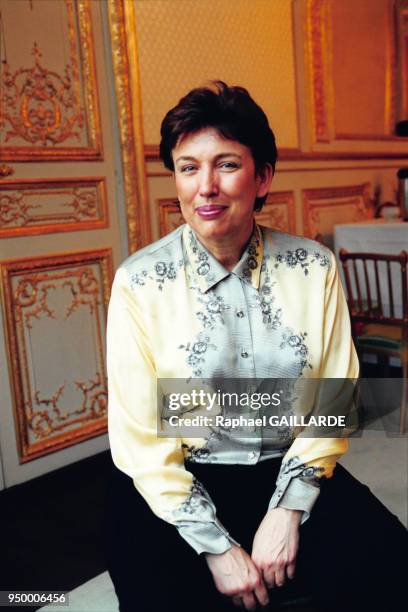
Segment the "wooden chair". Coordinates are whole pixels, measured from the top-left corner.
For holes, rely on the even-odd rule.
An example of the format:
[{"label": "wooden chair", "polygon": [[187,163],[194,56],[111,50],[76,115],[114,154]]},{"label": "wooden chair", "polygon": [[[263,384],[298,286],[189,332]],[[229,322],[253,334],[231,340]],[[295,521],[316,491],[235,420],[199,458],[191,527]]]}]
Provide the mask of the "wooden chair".
[{"label": "wooden chair", "polygon": [[[408,253],[404,251],[397,255],[366,253],[351,253],[342,248],[339,254],[343,269],[346,288],[346,294],[350,312],[353,334],[357,350],[361,353],[373,353],[384,357],[388,360],[392,355],[401,359],[403,380],[400,419],[400,433],[404,433],[408,398],[408,280],[407,273]],[[396,313],[395,300],[399,288],[401,289],[402,305],[402,311]]]}]

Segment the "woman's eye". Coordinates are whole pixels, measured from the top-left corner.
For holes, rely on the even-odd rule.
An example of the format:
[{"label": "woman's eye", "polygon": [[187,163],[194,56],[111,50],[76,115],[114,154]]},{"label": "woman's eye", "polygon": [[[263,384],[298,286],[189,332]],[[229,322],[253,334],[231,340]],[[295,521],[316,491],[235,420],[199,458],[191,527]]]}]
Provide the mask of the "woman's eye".
[{"label": "woman's eye", "polygon": [[227,170],[234,169],[238,168],[239,167],[237,163],[233,162],[223,162],[221,165],[221,167],[227,169]]},{"label": "woman's eye", "polygon": [[188,165],[181,168],[181,172],[185,173],[189,173],[195,170],[196,168],[196,167],[192,165]]}]

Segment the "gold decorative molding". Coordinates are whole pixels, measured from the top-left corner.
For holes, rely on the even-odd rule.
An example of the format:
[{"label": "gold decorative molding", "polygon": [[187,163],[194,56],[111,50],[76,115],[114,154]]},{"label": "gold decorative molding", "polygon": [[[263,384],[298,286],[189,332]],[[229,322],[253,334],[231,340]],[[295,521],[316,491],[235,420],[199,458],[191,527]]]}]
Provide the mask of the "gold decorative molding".
[{"label": "gold decorative molding", "polygon": [[104,338],[106,315],[112,279],[112,249],[98,250],[5,261],[1,265],[2,294],[10,377],[13,397],[16,431],[20,461],[23,463],[106,432],[107,384],[105,371]]},{"label": "gold decorative molding", "polygon": [[57,146],[63,143],[69,138],[78,138],[84,123],[84,111],[76,94],[72,76],[72,67],[66,66],[64,76],[43,67],[41,63],[42,54],[35,41],[32,53],[34,57],[34,66],[30,68],[21,68],[12,73],[7,63],[4,63],[2,105],[2,125],[6,126],[5,135],[5,143],[14,137],[19,137],[34,146],[44,147],[49,144]]},{"label": "gold decorative molding", "polygon": [[272,192],[268,194],[267,199],[261,211],[254,216],[260,225],[264,225],[268,227],[290,233],[296,233],[295,205],[294,194],[292,191],[283,191],[279,192]]},{"label": "gold decorative molding", "polygon": [[46,179],[32,179],[0,181],[0,238],[24,236],[28,235],[108,228],[108,214],[105,179],[101,177],[94,178]]},{"label": "gold decorative molding", "polygon": [[5,177],[11,176],[14,174],[15,170],[10,166],[6,164],[0,164],[0,178]]},{"label": "gold decorative molding", "polygon": [[408,72],[408,0],[397,0],[395,8],[396,12],[397,36],[397,47],[398,51],[397,55],[398,77],[398,89],[400,101],[399,108],[399,120],[403,120],[408,118],[408,80],[407,76]]},{"label": "gold decorative molding", "polygon": [[313,239],[319,233],[326,241],[332,237],[334,223],[357,222],[372,217],[374,213],[370,197],[370,183],[365,183],[353,186],[330,187],[302,190],[303,208],[303,233]]},{"label": "gold decorative molding", "polygon": [[[33,41],[34,66],[12,70],[4,59],[1,77],[2,91],[0,99],[1,109],[1,117],[0,126],[3,132],[1,151],[1,158],[8,161],[27,160],[85,160],[102,158],[102,140],[100,124],[91,17],[89,0],[64,0],[67,12],[68,42],[70,53],[70,62],[65,65],[64,74],[48,69],[37,42]],[[85,138],[86,144],[77,146],[66,142]],[[80,104],[82,96],[85,107]]]},{"label": "gold decorative molding", "polygon": [[151,242],[152,238],[147,192],[145,163],[143,145],[143,134],[139,75],[134,7],[132,1],[120,0],[110,1],[108,3],[108,11],[111,41],[114,76],[122,156],[122,164],[127,217],[128,241],[129,251],[132,252]]},{"label": "gold decorative molding", "polygon": [[161,198],[157,200],[159,212],[159,225],[160,237],[161,237],[171,232],[181,225],[185,223],[183,216],[182,216],[178,201],[176,198]]},{"label": "gold decorative molding", "polygon": [[322,142],[327,143],[331,141],[329,125],[329,104],[330,94],[328,88],[329,78],[329,61],[328,46],[331,34],[330,30],[329,7],[328,0],[308,0],[307,7],[307,22],[306,55],[308,59],[311,87],[311,95],[312,117],[314,138],[315,142]]}]

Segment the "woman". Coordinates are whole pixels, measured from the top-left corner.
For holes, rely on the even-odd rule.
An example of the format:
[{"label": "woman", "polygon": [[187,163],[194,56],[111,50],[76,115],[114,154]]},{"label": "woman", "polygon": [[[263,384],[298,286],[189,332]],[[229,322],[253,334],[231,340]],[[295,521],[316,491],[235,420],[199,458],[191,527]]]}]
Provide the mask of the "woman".
[{"label": "woman", "polygon": [[[335,462],[348,449],[345,437],[306,437],[287,427],[274,436],[237,437],[227,428],[210,429],[200,437],[158,435],[157,392],[170,379],[196,380],[229,379],[249,380],[323,378],[356,379],[359,366],[351,338],[348,313],[332,252],[315,242],[257,226],[252,215],[262,207],[270,188],[276,160],[275,139],[264,113],[245,89],[216,82],[213,87],[192,90],[163,118],[160,151],[166,167],[174,172],[177,194],[186,225],[128,258],[116,273],[109,310],[108,325],[109,433],[115,468],[109,504],[109,568],[123,612],[188,610],[201,611],[231,609],[232,604],[250,611],[277,601],[280,593],[290,593],[295,584],[307,589],[324,609],[371,610],[397,600],[406,530],[368,490]],[[372,537],[387,528],[387,543]],[[377,576],[375,597],[370,591]]]}]

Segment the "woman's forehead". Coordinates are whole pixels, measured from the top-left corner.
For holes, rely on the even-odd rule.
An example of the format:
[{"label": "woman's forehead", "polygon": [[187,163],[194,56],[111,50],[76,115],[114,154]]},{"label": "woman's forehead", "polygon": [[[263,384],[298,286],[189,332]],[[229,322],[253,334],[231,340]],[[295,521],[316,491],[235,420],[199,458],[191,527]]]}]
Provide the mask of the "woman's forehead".
[{"label": "woman's forehead", "polygon": [[251,154],[250,149],[238,141],[225,138],[216,128],[208,127],[195,132],[183,134],[179,139],[172,151],[174,161],[176,161],[181,157],[190,157],[214,155],[214,156],[223,155],[236,155],[243,157]]}]

